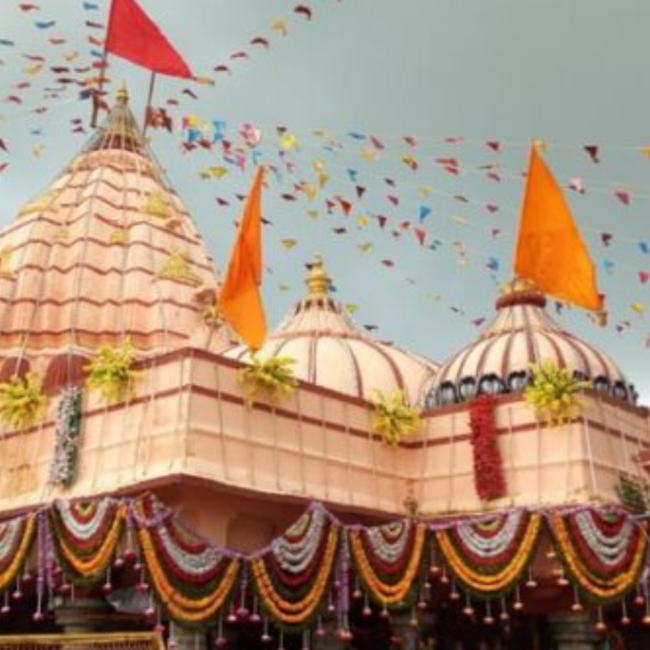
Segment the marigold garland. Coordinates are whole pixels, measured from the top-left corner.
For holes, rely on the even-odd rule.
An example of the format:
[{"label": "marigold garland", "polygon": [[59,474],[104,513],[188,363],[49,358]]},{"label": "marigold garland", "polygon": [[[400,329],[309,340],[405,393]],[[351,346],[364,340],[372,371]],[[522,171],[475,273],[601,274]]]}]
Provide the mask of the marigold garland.
[{"label": "marigold garland", "polygon": [[[552,517],[554,537],[560,558],[572,580],[588,600],[600,604],[608,604],[621,599],[634,588],[638,581],[643,568],[648,546],[644,524],[633,520],[628,513],[621,512],[609,514],[618,525],[608,530],[608,523],[602,514],[591,509],[586,511],[569,513],[556,512]],[[582,513],[582,522],[578,519]]]},{"label": "marigold garland", "polygon": [[[77,584],[87,584],[99,582],[104,576],[107,569],[115,554],[122,532],[127,510],[126,504],[117,502],[111,499],[105,499],[98,509],[95,504],[65,504],[57,501],[50,510],[50,520],[56,533],[53,537],[55,550],[69,580]],[[87,507],[95,512],[92,518],[84,517],[83,510]]]},{"label": "marigold garland", "polygon": [[200,625],[212,619],[231,597],[241,566],[241,560],[237,557],[227,555],[216,547],[200,540],[180,525],[152,495],[148,495],[139,499],[134,505],[134,510],[138,515],[138,536],[145,561],[155,591],[160,601],[172,617],[179,622]]},{"label": "marigold garland", "polygon": [[263,555],[250,561],[250,566],[255,588],[261,599],[264,609],[278,622],[283,625],[292,627],[303,626],[313,618],[323,601],[326,590],[331,580],[340,537],[339,525],[329,525],[324,553],[314,580],[308,586],[306,593],[298,596],[290,590],[284,590],[281,585],[275,583],[267,566],[267,558]]},{"label": "marigold garland", "polygon": [[171,583],[158,559],[150,533],[146,528],[142,527],[137,531],[146,564],[155,591],[161,603],[165,606],[171,617],[180,622],[199,624],[204,623],[212,619],[228,600],[230,596],[240,571],[241,563],[239,559],[233,558],[228,560],[222,579],[218,581],[215,588],[204,597],[197,598],[181,593],[177,587]]},{"label": "marigold garland", "polygon": [[[455,578],[466,589],[479,597],[491,598],[508,592],[515,586],[533,558],[542,525],[542,516],[537,513],[513,512],[504,518],[501,527],[505,526],[511,517],[521,517],[517,524],[517,530],[506,540],[489,544],[482,550],[467,543],[459,533],[465,527],[485,539],[487,535],[481,535],[481,523],[460,522],[445,530],[441,530],[436,533],[436,539],[446,564]],[[495,539],[492,533],[489,538]]]},{"label": "marigold garland", "polygon": [[[232,599],[242,577],[242,597],[247,593],[244,563],[248,569],[250,581],[265,613],[283,629],[304,628],[320,613],[335,576],[341,586],[337,592],[338,614],[345,617],[349,559],[367,594],[386,608],[404,605],[416,591],[429,540],[429,525],[409,519],[374,527],[344,527],[319,504],[314,504],[285,533],[248,560],[206,542],[184,527],[177,517],[151,494],[132,501],[107,498],[75,503],[58,501],[37,516],[50,521],[52,546],[70,582],[88,585],[105,576],[127,524],[134,527],[147,574],[156,598],[172,619],[184,625],[211,624]],[[492,599],[508,592],[518,583],[533,559],[543,526],[548,517],[551,534],[568,577],[586,599],[601,606],[622,600],[638,584],[648,551],[647,526],[617,507],[566,508],[544,513],[522,509],[450,522],[432,522],[434,540],[443,561],[457,585],[478,598]],[[36,513],[0,523],[0,591],[7,591],[24,566],[36,535]],[[46,556],[49,543],[39,534],[39,559]]]},{"label": "marigold garland", "polygon": [[[373,538],[377,533],[390,537],[389,525],[371,529],[367,532],[360,529],[349,530],[349,540],[351,555],[363,583],[371,596],[385,607],[396,606],[406,601],[415,583],[415,580],[422,563],[426,534],[426,527],[423,523],[406,522],[400,536],[408,536],[408,542],[404,543],[401,552],[387,553],[382,557],[381,546]],[[395,535],[391,541],[395,542]]]},{"label": "marigold garland", "polygon": [[34,536],[36,525],[36,515],[32,513],[26,516],[22,516],[0,524],[0,591],[4,591],[15,579],[22,567],[29,553]]}]

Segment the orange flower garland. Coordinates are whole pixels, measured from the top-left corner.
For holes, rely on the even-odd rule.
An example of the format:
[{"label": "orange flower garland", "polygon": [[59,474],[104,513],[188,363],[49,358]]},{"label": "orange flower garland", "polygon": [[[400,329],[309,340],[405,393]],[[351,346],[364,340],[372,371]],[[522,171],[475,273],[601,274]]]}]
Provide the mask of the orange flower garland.
[{"label": "orange flower garland", "polygon": [[[0,591],[5,590],[14,580],[22,567],[31,548],[31,544],[33,540],[36,524],[36,515],[32,513],[23,518],[24,520],[22,536],[19,543],[18,547],[5,568],[0,573]],[[11,525],[12,522],[7,522],[4,526]]]},{"label": "orange flower garland", "polygon": [[[0,523],[0,592],[7,591],[24,566],[38,530],[39,572],[45,573],[49,539],[68,578],[79,584],[91,584],[110,566],[128,520],[134,527],[153,594],[172,619],[182,624],[199,625],[214,623],[237,593],[243,610],[252,585],[268,618],[282,628],[306,628],[321,611],[335,575],[338,586],[328,607],[337,606],[342,621],[348,613],[348,561],[369,596],[385,607],[406,605],[419,581],[428,543],[433,541],[450,574],[468,594],[491,600],[513,589],[533,559],[545,521],[570,581],[593,603],[603,605],[622,600],[639,582],[649,548],[647,526],[616,506],[565,508],[542,513],[519,509],[451,521],[419,522],[411,518],[373,527],[343,527],[321,504],[315,504],[288,530],[259,553],[247,558],[217,547],[188,531],[169,509],[150,494],[133,501],[106,499],[79,503],[57,502],[48,509]],[[241,575],[245,565],[250,573]]]},{"label": "orange flower garland", "polygon": [[393,606],[405,601],[414,583],[418,571],[421,565],[426,533],[426,525],[420,523],[415,525],[414,539],[408,563],[400,579],[393,584],[382,578],[372,565],[363,544],[361,530],[351,530],[349,534],[350,550],[361,578],[372,596],[379,602],[386,606]]},{"label": "orange flower garland", "polygon": [[569,516],[557,511],[553,517],[555,540],[562,559],[571,577],[578,585],[587,598],[599,603],[613,602],[623,597],[635,587],[641,573],[648,546],[646,531],[641,528],[645,525],[639,522],[634,539],[630,540],[628,547],[630,558],[626,567],[620,567],[615,571],[599,575],[597,571],[591,568],[569,532]]},{"label": "orange flower garland", "polygon": [[104,571],[113,557],[121,535],[123,525],[126,515],[126,504],[122,503],[118,507],[111,525],[101,546],[89,557],[81,557],[76,549],[71,546],[62,535],[58,536],[57,541],[62,556],[67,564],[74,569],[76,573],[84,578],[96,577]]},{"label": "orange flower garland", "polygon": [[448,530],[437,531],[436,536],[439,547],[448,566],[458,581],[475,594],[486,597],[492,597],[508,591],[513,587],[532,558],[541,528],[542,518],[540,514],[532,513],[520,542],[512,550],[512,555],[504,567],[492,573],[488,567],[475,567],[466,562],[461,556],[451,540]]},{"label": "orange flower garland", "polygon": [[140,526],[138,532],[140,543],[153,586],[159,598],[174,619],[179,621],[197,624],[205,622],[214,617],[230,596],[240,571],[241,561],[235,558],[230,559],[224,574],[214,590],[206,596],[199,598],[192,598],[184,595],[172,585],[158,559],[150,533],[145,526]]},{"label": "orange flower garland", "polygon": [[291,602],[282,596],[276,588],[268,572],[263,556],[251,561],[251,570],[257,590],[265,607],[273,618],[282,624],[290,626],[299,626],[308,621],[315,613],[322,600],[331,577],[340,535],[339,527],[332,525],[329,530],[325,551],[319,569],[312,586],[307,595],[299,601]]}]

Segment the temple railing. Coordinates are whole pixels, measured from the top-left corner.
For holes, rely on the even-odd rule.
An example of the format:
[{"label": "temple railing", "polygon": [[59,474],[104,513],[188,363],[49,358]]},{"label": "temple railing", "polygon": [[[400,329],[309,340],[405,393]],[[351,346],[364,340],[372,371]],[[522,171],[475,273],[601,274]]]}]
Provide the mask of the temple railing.
[{"label": "temple railing", "polygon": [[156,633],[145,632],[141,633],[112,633],[58,634],[0,636],[0,650],[164,650],[164,644],[160,635]]}]

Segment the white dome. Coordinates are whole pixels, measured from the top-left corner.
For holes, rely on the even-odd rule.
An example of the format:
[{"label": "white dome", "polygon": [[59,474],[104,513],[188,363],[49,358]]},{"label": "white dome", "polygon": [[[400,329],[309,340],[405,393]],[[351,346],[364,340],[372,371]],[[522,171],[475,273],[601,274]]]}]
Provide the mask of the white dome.
[{"label": "white dome", "polygon": [[[257,354],[262,359],[279,356],[294,358],[293,372],[297,378],[322,387],[364,399],[370,398],[376,389],[388,394],[402,388],[408,403],[420,404],[439,366],[432,361],[390,345],[374,340],[354,323],[345,307],[329,295],[330,281],[323,268],[322,261],[318,258],[309,267],[308,296],[296,304],[276,330],[271,333]],[[225,352],[225,356],[242,361],[250,360],[248,347],[240,345]]]},{"label": "white dome", "polygon": [[576,377],[592,381],[595,389],[629,401],[635,401],[636,393],[615,363],[603,353],[558,326],[545,311],[546,298],[529,283],[516,280],[496,302],[498,313],[493,322],[475,342],[461,350],[442,365],[432,383],[427,399],[428,405],[440,405],[465,401],[482,392],[498,393],[522,390],[528,383],[530,365],[551,359],[558,367],[567,368]]}]

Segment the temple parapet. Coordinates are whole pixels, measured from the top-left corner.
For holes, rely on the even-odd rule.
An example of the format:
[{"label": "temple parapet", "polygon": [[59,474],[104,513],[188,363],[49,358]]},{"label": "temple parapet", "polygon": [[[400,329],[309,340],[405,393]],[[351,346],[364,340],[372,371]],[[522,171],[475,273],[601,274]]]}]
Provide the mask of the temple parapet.
[{"label": "temple parapet", "polygon": [[552,427],[539,423],[527,402],[512,394],[496,398],[496,431],[506,484],[506,496],[487,503],[480,500],[475,489],[474,461],[468,407],[459,404],[426,412],[421,433],[404,439],[397,447],[387,447],[371,429],[372,404],[308,384],[301,384],[289,398],[273,403],[261,397],[248,408],[238,377],[242,364],[211,353],[187,348],[141,363],[142,374],[135,397],[129,402],[107,406],[97,394],[85,390],[78,477],[70,488],[52,487],[46,482],[54,448],[57,399],[52,399],[44,422],[22,433],[5,431],[0,460],[0,510],[6,513],[63,497],[70,498],[120,491],[132,492],[193,477],[246,493],[262,493],[304,500],[319,499],[347,510],[404,513],[406,499],[423,514],[457,513],[517,505],[537,505],[616,500],[615,485],[621,470],[636,476],[642,471],[638,459],[650,446],[650,429],[647,410],[591,392],[582,396],[581,416],[565,425]]}]

